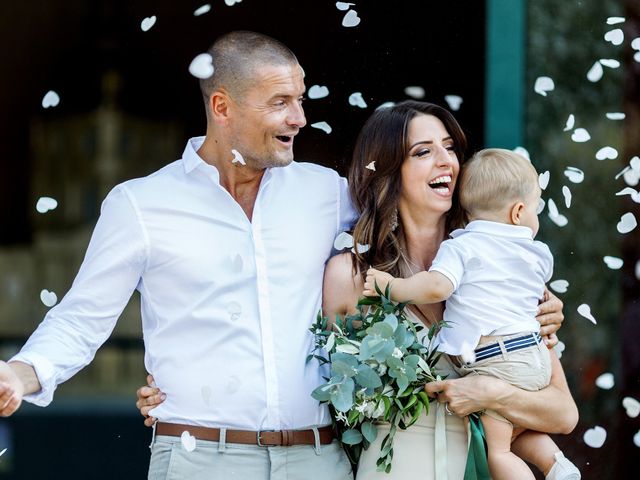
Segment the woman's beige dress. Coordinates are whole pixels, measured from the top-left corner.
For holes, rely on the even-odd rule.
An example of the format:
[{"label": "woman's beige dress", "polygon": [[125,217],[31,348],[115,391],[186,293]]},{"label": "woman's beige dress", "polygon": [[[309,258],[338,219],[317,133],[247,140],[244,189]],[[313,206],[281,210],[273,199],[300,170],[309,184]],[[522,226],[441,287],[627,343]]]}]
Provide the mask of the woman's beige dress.
[{"label": "woman's beige dress", "polygon": [[[406,430],[397,429],[394,439],[392,469],[389,474],[376,471],[376,462],[379,456],[381,443],[389,430],[388,424],[379,424],[376,441],[362,454],[358,464],[356,479],[361,480],[377,479],[394,480],[415,478],[421,480],[463,480],[468,448],[467,433],[465,422],[458,416],[445,414],[444,405],[437,402],[431,402],[428,416],[422,416],[420,420]],[[457,376],[446,356],[442,356],[437,367],[440,374],[451,378]],[[420,322],[409,310],[408,315],[415,322]]]}]

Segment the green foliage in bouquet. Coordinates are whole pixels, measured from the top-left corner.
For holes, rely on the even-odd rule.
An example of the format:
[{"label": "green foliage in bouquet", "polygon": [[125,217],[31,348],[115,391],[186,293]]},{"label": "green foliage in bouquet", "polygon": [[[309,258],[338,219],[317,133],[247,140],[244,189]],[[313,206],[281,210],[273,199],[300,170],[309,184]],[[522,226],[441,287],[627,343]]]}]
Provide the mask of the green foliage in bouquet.
[{"label": "green foliage in bouquet", "polygon": [[359,300],[357,307],[358,312],[343,319],[337,317],[333,325],[319,312],[317,320],[310,330],[315,336],[315,348],[306,361],[316,358],[321,364],[331,363],[330,379],[312,392],[313,398],[328,404],[341,439],[352,462],[356,463],[363,449],[367,449],[377,436],[376,422],[389,422],[390,430],[382,442],[377,467],[379,471],[390,472],[393,456],[393,441],[397,428],[406,429],[415,423],[422,414],[428,414],[430,399],[424,391],[424,384],[441,378],[433,370],[441,354],[433,348],[433,338],[445,322],[432,326],[427,333],[425,345],[418,340],[418,333],[423,327],[415,324],[406,318],[405,311],[406,303],[391,302],[388,287],[384,293],[378,290],[379,298],[366,297]]}]

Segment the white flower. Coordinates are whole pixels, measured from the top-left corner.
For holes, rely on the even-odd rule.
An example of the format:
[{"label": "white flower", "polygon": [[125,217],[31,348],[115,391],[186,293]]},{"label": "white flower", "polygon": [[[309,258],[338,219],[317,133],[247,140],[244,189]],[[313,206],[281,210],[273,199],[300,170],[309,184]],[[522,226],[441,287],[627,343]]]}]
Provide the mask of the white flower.
[{"label": "white flower", "polygon": [[368,401],[367,403],[366,401],[361,404],[359,404],[354,407],[357,412],[364,414],[367,407]]},{"label": "white flower", "polygon": [[399,359],[402,358],[403,354],[403,353],[399,348],[395,347],[393,352],[392,355],[394,357]]},{"label": "white flower", "polygon": [[380,376],[386,374],[387,370],[387,365],[382,363],[378,365],[377,370]]},{"label": "white flower", "polygon": [[337,411],[336,417],[336,421],[338,421],[343,423],[349,426],[349,423],[347,418],[342,411]]}]

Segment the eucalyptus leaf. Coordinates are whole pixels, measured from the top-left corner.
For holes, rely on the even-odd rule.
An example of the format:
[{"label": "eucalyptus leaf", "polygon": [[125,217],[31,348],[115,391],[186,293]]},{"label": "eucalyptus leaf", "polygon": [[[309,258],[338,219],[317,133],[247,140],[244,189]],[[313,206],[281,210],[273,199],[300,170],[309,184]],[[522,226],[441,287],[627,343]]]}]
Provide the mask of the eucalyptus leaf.
[{"label": "eucalyptus leaf", "polygon": [[368,421],[362,424],[361,429],[362,434],[368,442],[373,443],[377,437],[377,429],[375,425]]},{"label": "eucalyptus leaf", "polygon": [[357,369],[358,373],[355,377],[356,382],[360,385],[367,388],[376,388],[382,386],[382,382],[380,378],[372,368],[365,364],[361,364]]},{"label": "eucalyptus leaf", "polygon": [[357,430],[353,429],[350,429],[343,432],[341,439],[342,443],[349,445],[355,445],[361,443],[363,439],[363,435]]},{"label": "eucalyptus leaf", "polygon": [[354,405],[353,395],[354,387],[354,381],[350,378],[345,378],[343,382],[334,386],[331,391],[330,400],[337,411],[346,412]]},{"label": "eucalyptus leaf", "polygon": [[394,331],[397,329],[398,325],[398,318],[392,312],[391,314],[387,314],[384,320],[385,323],[389,324]]}]

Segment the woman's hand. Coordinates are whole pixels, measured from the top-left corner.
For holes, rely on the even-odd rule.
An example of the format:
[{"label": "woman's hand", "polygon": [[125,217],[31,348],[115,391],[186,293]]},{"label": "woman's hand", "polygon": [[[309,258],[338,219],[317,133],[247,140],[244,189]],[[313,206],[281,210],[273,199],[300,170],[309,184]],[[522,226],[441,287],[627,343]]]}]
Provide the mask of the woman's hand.
[{"label": "woman's hand", "polygon": [[536,318],[541,325],[540,333],[546,346],[550,348],[554,347],[558,342],[558,338],[555,333],[559,330],[564,319],[564,316],[562,311],[563,305],[562,301],[547,289],[545,289],[545,295],[538,307],[538,313]]},{"label": "woman's hand", "polygon": [[144,418],[145,416],[144,424],[149,427],[153,426],[156,421],[154,417],[149,417],[149,411],[162,403],[167,396],[159,390],[155,385],[153,376],[149,374],[147,378],[148,385],[144,386],[137,390],[137,397],[136,406]]}]

